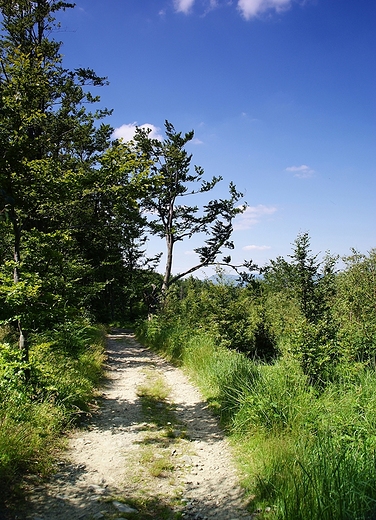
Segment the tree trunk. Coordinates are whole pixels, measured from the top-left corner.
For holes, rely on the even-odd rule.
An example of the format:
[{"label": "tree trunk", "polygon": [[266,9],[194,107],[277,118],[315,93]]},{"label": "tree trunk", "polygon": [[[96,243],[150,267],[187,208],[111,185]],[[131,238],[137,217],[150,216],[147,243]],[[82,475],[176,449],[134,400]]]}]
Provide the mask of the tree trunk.
[{"label": "tree trunk", "polygon": [[174,239],[171,233],[166,235],[167,253],[167,258],[166,262],[165,271],[162,287],[162,296],[164,296],[169,286],[169,282],[171,277],[173,254]]},{"label": "tree trunk", "polygon": [[[20,280],[20,275],[19,271],[20,261],[21,230],[21,226],[19,224],[14,214],[13,217],[14,244],[14,262],[15,262],[13,274],[14,282],[16,285]],[[28,362],[29,360],[29,348],[26,331],[23,330],[21,318],[17,318],[17,327],[19,335],[19,348],[22,353],[22,357],[23,361]],[[25,375],[26,379],[29,379],[29,370],[25,370]]]}]

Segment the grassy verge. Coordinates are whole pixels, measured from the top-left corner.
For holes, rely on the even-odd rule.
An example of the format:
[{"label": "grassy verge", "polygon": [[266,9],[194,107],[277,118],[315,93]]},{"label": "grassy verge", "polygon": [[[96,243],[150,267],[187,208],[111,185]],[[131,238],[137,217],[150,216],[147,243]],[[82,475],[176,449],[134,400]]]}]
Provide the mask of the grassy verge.
[{"label": "grassy verge", "polygon": [[[11,498],[17,491],[17,487],[21,479],[33,475],[43,476],[49,472],[53,464],[55,450],[62,445],[62,433],[90,410],[90,405],[95,395],[95,389],[101,379],[104,356],[104,330],[84,324],[71,324],[47,336],[34,336],[30,350],[30,361],[27,368],[20,358],[18,348],[12,344],[11,337],[4,331],[0,346],[0,481],[3,497]],[[24,377],[25,367],[30,370],[30,379],[26,382]]]},{"label": "grassy verge", "polygon": [[175,328],[170,324],[165,328],[162,320],[141,327],[138,332],[140,339],[146,344],[186,367],[222,420],[234,443],[244,475],[244,485],[250,495],[254,497],[254,508],[259,511],[258,518],[269,518],[272,510],[275,520],[369,520],[375,517],[376,505],[376,401],[374,397],[376,390],[375,371],[363,368],[356,370],[341,366],[341,372],[323,389],[317,390],[309,384],[298,363],[287,356],[271,364],[255,363],[241,354],[216,346],[210,335],[186,330],[180,325]]}]

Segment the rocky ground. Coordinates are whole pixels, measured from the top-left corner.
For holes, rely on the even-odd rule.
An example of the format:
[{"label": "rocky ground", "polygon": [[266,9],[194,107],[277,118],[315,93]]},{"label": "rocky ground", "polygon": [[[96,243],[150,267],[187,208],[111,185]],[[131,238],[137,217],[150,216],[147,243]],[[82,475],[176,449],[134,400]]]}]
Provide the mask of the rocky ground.
[{"label": "rocky ground", "polygon": [[99,408],[84,428],[72,434],[65,459],[58,463],[58,470],[48,482],[39,483],[31,488],[28,510],[17,517],[27,520],[84,520],[128,518],[139,519],[201,519],[230,520],[251,519],[255,517],[247,509],[242,490],[239,485],[237,474],[231,462],[231,451],[217,423],[199,393],[180,369],[172,367],[164,360],[139,344],[132,333],[118,330],[109,335],[107,377]]}]

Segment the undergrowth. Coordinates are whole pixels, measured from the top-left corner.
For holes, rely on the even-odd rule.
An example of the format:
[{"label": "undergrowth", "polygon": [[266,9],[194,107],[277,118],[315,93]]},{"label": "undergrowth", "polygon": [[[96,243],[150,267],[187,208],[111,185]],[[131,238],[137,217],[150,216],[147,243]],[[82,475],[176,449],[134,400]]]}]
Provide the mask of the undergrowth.
[{"label": "undergrowth", "polygon": [[[143,342],[184,367],[199,386],[232,438],[244,478],[244,486],[253,500],[254,510],[264,511],[267,506],[272,507],[275,520],[370,520],[376,517],[376,403],[374,397],[376,390],[376,379],[372,368],[363,366],[341,367],[332,373],[332,380],[323,387],[315,387],[304,373],[300,364],[288,354],[270,364],[252,361],[243,354],[218,345],[208,331],[185,329],[180,320],[175,330],[173,320],[166,320],[166,327],[162,316],[139,327],[138,336]],[[263,518],[262,511],[257,517]]]},{"label": "undergrowth", "polygon": [[88,413],[95,394],[95,389],[101,379],[104,356],[104,330],[99,327],[93,327],[86,323],[71,323],[65,327],[43,336],[37,335],[31,338],[30,356],[28,364],[23,361],[18,348],[8,330],[3,330],[0,346],[0,482],[3,494],[11,496],[11,489],[18,482],[20,475],[24,477],[30,474],[46,475],[52,467],[55,449],[61,444],[61,434],[66,428],[75,423],[84,415]]}]

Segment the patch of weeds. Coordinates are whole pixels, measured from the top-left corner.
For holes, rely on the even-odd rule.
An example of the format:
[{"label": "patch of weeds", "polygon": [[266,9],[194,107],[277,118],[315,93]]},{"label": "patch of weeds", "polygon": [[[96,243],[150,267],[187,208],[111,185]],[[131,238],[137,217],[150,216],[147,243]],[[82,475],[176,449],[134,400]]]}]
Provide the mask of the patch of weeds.
[{"label": "patch of weeds", "polygon": [[170,453],[165,449],[156,451],[154,447],[150,446],[144,446],[141,450],[139,459],[139,463],[146,468],[152,477],[167,477],[169,473],[174,470],[174,466],[170,458]]},{"label": "patch of weeds", "polygon": [[146,370],[144,383],[137,387],[137,395],[140,397],[143,411],[149,423],[154,424],[159,428],[166,428],[176,422],[175,411],[175,406],[167,401],[167,399],[171,393],[171,389],[163,376],[155,370]]},{"label": "patch of weeds", "polygon": [[147,397],[154,400],[159,401],[164,401],[171,394],[171,389],[163,376],[154,370],[147,369],[149,370],[145,370],[145,379],[144,383],[138,386],[137,391],[137,395],[140,397]]},{"label": "patch of weeds", "polygon": [[[128,518],[134,520],[178,520],[182,518],[182,513],[178,511],[175,505],[170,503],[170,501],[160,497],[144,496],[137,497],[131,496],[133,497],[120,497],[116,498],[117,501],[125,504],[136,510],[138,512],[128,513],[121,513],[123,518]],[[119,511],[114,517],[112,514],[109,518],[119,518]],[[111,499],[112,502],[115,499]]]},{"label": "patch of weeds", "polygon": [[137,394],[141,402],[144,415],[145,425],[143,437],[137,444],[138,448],[127,456],[127,466],[132,467],[132,474],[128,475],[126,487],[130,496],[121,499],[139,512],[124,515],[125,518],[135,519],[176,520],[182,517],[180,499],[183,491],[176,479],[175,470],[180,459],[179,454],[186,449],[182,446],[188,441],[183,441],[185,434],[185,428],[177,419],[174,405],[168,401],[171,391],[164,376],[155,369],[147,369],[144,373],[145,377],[143,383],[137,387]]}]

